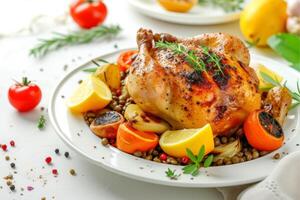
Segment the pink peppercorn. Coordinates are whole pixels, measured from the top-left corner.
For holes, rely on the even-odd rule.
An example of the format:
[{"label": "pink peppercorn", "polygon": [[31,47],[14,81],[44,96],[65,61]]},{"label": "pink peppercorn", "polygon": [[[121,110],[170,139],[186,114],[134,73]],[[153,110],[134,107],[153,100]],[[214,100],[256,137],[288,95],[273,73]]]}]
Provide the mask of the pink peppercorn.
[{"label": "pink peppercorn", "polygon": [[164,161],[167,160],[167,154],[163,153],[160,155],[160,160]]},{"label": "pink peppercorn", "polygon": [[57,175],[58,173],[57,169],[53,169],[52,172],[52,174]]},{"label": "pink peppercorn", "polygon": [[46,157],[45,161],[48,165],[49,164],[52,162],[52,158],[50,157]]},{"label": "pink peppercorn", "polygon": [[12,140],[11,139],[10,144],[13,148],[15,146],[15,142]]},{"label": "pink peppercorn", "polygon": [[6,144],[2,144],[1,147],[3,151],[7,151],[7,145]]},{"label": "pink peppercorn", "polygon": [[187,156],[183,156],[181,159],[181,163],[186,165],[187,164],[189,163],[189,158]]}]

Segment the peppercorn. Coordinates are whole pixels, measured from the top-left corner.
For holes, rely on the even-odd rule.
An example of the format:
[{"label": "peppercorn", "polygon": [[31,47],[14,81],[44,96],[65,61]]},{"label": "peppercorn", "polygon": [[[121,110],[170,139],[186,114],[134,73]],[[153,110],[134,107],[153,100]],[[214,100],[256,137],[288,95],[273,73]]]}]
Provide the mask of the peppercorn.
[{"label": "peppercorn", "polygon": [[10,160],[10,157],[9,156],[5,156],[5,160],[8,161]]},{"label": "peppercorn", "polygon": [[15,142],[12,140],[11,139],[10,144],[13,148],[15,146]]},{"label": "peppercorn", "polygon": [[160,155],[160,160],[165,161],[167,160],[167,154],[163,153]]},{"label": "peppercorn", "polygon": [[101,141],[102,145],[106,146],[107,144],[108,146],[109,142],[107,138],[103,138]]},{"label": "peppercorn", "polygon": [[11,168],[15,168],[15,163],[10,163]]},{"label": "peppercorn", "polygon": [[7,145],[6,144],[2,144],[1,147],[3,151],[7,151]]},{"label": "peppercorn", "polygon": [[76,174],[75,170],[73,169],[72,169],[69,171],[72,176],[75,176]]},{"label": "peppercorn", "polygon": [[181,159],[181,163],[185,165],[188,164],[189,160],[190,159],[186,156],[183,156]]},{"label": "peppercorn", "polygon": [[52,162],[52,158],[50,157],[46,157],[45,161],[48,165],[49,164]]},{"label": "peppercorn", "polygon": [[59,154],[60,153],[58,148],[56,148],[55,151],[56,154]]},{"label": "peppercorn", "polygon": [[273,156],[274,157],[272,158],[277,160],[281,158],[279,157],[281,157],[279,153],[277,153]]},{"label": "peppercorn", "polygon": [[69,158],[69,152],[65,152],[64,155],[66,158]]},{"label": "peppercorn", "polygon": [[52,172],[52,174],[57,175],[58,173],[57,169],[53,169]]},{"label": "peppercorn", "polygon": [[15,185],[10,185],[10,190],[13,191],[15,190]]}]

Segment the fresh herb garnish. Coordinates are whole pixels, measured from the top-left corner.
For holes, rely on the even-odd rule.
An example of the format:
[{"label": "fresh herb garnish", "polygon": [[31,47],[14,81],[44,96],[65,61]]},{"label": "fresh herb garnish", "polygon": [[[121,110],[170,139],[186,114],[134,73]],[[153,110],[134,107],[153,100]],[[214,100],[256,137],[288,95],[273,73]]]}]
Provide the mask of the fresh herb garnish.
[{"label": "fresh herb garnish", "polygon": [[37,127],[41,130],[45,128],[46,123],[46,119],[45,119],[44,115],[41,115],[38,121]]},{"label": "fresh herb garnish", "polygon": [[198,3],[201,4],[210,5],[222,8],[224,11],[229,12],[235,11],[242,10],[243,6],[244,0],[198,0]]},{"label": "fresh herb garnish", "polygon": [[[197,156],[193,154],[191,150],[187,148],[186,151],[187,155],[192,162],[192,163],[188,165],[183,168],[183,173],[186,174],[191,174],[192,176],[196,176],[199,174],[199,170],[205,154],[205,147],[206,146],[202,145],[199,151]],[[203,165],[205,168],[209,167],[212,163],[213,159],[213,155],[209,155],[205,160]]]},{"label": "fresh herb garnish", "polygon": [[286,87],[289,92],[291,96],[294,101],[290,108],[289,109],[291,110],[300,105],[300,84],[298,80],[297,83],[297,90],[298,91],[294,92],[291,90],[286,86],[286,82],[283,84],[282,84],[277,80],[273,79],[272,77],[267,74],[263,72],[260,72],[260,74],[264,81],[265,81],[271,84],[273,88],[274,87],[277,86],[282,87]]},{"label": "fresh herb garnish", "polygon": [[284,33],[280,33],[282,34],[278,34],[271,36],[268,40],[268,45],[276,52],[289,62],[293,68],[299,71],[300,71],[300,37],[296,35],[292,34]]},{"label": "fresh herb garnish", "polygon": [[169,42],[159,41],[155,44],[157,48],[168,49],[169,49],[174,53],[178,55],[182,55],[185,57],[185,61],[191,65],[195,70],[195,71],[199,73],[203,71],[206,71],[206,66],[204,62],[199,58],[195,55],[195,51],[191,50],[189,50],[184,46],[180,44],[171,42]]},{"label": "fresh herb garnish", "polygon": [[30,50],[30,55],[32,55],[35,57],[41,57],[45,55],[49,52],[60,48],[67,45],[78,44],[88,43],[96,39],[106,37],[113,37],[117,35],[121,30],[122,29],[118,26],[103,26],[105,25],[88,30],[82,30],[68,34],[54,33],[54,37],[51,39],[40,39],[40,43],[31,49]]},{"label": "fresh herb garnish", "polygon": [[96,68],[92,68],[84,69],[81,71],[92,73],[96,72],[97,68],[101,66],[97,61],[104,63],[107,63],[105,64],[109,63],[109,62],[103,59],[99,59],[101,58],[92,60],[90,61],[97,66]]},{"label": "fresh herb garnish", "polygon": [[181,174],[176,174],[176,172],[175,174],[176,170],[171,170],[169,167],[167,171],[165,171],[166,176],[170,178],[172,180],[177,180],[180,175]]},{"label": "fresh herb garnish", "polygon": [[[175,54],[184,56],[185,61],[198,73],[200,73],[207,70],[207,67],[204,61],[195,54],[197,53],[193,50],[189,50],[184,46],[180,44],[172,42],[161,41],[157,41],[159,42],[156,42],[156,48],[169,49]],[[208,62],[212,63],[218,68],[218,72],[219,71],[223,74],[220,61],[221,59],[214,52],[210,52],[208,47],[204,46],[201,46],[202,52],[204,55],[208,57],[207,63]]]}]

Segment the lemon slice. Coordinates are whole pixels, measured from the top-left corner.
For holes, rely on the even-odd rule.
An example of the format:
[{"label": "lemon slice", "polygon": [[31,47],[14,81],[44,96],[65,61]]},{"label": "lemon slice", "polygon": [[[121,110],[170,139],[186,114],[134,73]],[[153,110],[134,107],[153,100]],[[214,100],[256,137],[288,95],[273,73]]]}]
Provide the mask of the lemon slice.
[{"label": "lemon slice", "polygon": [[77,113],[84,112],[91,110],[95,110],[104,108],[107,104],[108,105],[112,98],[112,95],[110,90],[108,86],[102,81],[98,78],[92,75],[88,78],[88,79],[84,80],[75,91],[71,97],[67,100],[67,105],[70,110]]},{"label": "lemon slice", "polygon": [[214,148],[214,141],[213,132],[211,127],[209,123],[203,127],[198,129],[187,129],[171,131],[167,131],[163,133],[159,141],[159,143],[163,151],[169,155],[176,157],[181,157],[186,156],[186,149],[188,148],[192,151],[194,155],[197,155],[202,145],[206,146],[205,147],[205,154],[207,154],[213,150]]},{"label": "lemon slice", "polygon": [[273,85],[265,81],[262,77],[260,73],[262,72],[266,74],[272,78],[273,79],[279,81],[277,82],[281,82],[283,79],[283,77],[272,71],[267,68],[263,65],[261,64],[259,64],[255,67],[257,67],[257,73],[259,80],[259,89],[262,91],[266,91],[270,90],[273,86]]}]

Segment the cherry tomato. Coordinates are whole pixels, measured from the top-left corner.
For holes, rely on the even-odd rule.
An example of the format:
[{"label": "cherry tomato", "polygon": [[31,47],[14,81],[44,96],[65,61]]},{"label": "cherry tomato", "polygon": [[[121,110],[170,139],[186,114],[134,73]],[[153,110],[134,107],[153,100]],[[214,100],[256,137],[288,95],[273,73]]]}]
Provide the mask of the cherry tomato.
[{"label": "cherry tomato", "polygon": [[18,111],[23,112],[29,111],[35,108],[39,103],[41,99],[42,95],[40,88],[35,84],[30,81],[25,77],[22,79],[22,83],[17,83],[13,85],[9,88],[8,95],[9,102],[10,102],[12,106],[18,110]]},{"label": "cherry tomato", "polygon": [[134,59],[138,52],[137,50],[127,50],[129,51],[122,52],[118,58],[117,63],[119,66],[121,71],[126,71],[131,65],[134,60]]},{"label": "cherry tomato", "polygon": [[87,29],[97,26],[103,23],[107,15],[107,8],[106,6],[102,1],[98,0],[76,0],[70,7],[70,12],[71,16],[76,23],[81,27]]},{"label": "cherry tomato", "polygon": [[272,151],[282,146],[284,138],[283,132],[282,128],[275,118],[274,118],[268,113],[261,110],[260,110],[250,113],[246,120],[244,124],[244,129],[245,135],[249,144],[256,149],[263,151]]}]

